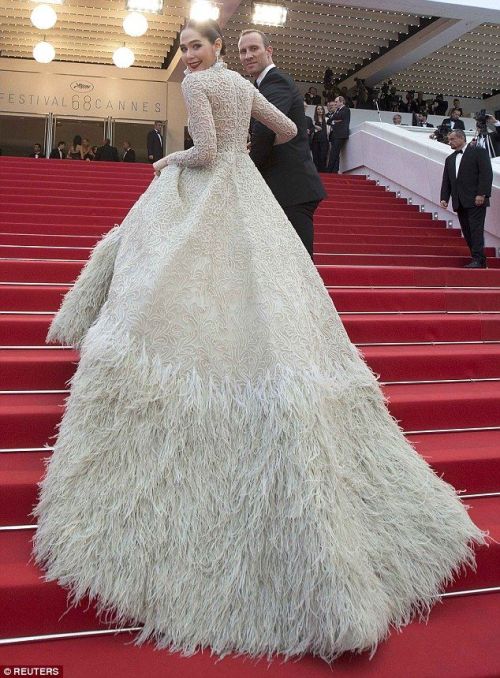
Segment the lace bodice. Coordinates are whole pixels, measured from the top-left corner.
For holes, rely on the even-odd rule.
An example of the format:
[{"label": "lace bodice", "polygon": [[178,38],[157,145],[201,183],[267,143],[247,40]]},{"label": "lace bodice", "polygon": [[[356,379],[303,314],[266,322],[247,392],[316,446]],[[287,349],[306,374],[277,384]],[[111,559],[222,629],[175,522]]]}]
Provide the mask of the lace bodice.
[{"label": "lace bodice", "polygon": [[251,117],[261,122],[276,133],[276,144],[285,143],[294,137],[297,132],[296,125],[274,106],[267,101],[252,84],[236,72],[229,70],[220,64],[201,72],[188,74],[181,85],[188,112],[188,129],[195,145],[188,150],[171,153],[153,164],[154,169],[159,170],[171,164],[186,167],[206,166],[215,162],[217,158],[229,152],[246,152],[248,131]]}]

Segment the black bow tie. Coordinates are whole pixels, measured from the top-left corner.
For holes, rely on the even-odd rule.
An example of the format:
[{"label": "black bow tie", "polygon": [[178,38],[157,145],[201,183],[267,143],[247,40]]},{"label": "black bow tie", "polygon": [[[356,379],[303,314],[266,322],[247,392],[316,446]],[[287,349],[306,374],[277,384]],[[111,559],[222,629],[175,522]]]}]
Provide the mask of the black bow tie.
[{"label": "black bow tie", "polygon": [[454,152],[457,154],[463,154],[463,150],[458,150]]}]

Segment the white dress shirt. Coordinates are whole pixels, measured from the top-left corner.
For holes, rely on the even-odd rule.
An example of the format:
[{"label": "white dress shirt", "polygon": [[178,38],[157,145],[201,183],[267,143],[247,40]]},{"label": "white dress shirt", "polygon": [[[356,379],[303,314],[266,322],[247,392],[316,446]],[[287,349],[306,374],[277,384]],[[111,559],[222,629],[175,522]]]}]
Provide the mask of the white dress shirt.
[{"label": "white dress shirt", "polygon": [[271,69],[277,67],[272,63],[266,67],[260,74],[256,80],[256,84],[259,88],[262,81],[267,74]]},{"label": "white dress shirt", "polygon": [[455,161],[456,175],[458,178],[458,174],[461,161],[463,156],[463,152],[464,152],[467,146],[467,143],[461,150],[461,152],[457,152]]}]

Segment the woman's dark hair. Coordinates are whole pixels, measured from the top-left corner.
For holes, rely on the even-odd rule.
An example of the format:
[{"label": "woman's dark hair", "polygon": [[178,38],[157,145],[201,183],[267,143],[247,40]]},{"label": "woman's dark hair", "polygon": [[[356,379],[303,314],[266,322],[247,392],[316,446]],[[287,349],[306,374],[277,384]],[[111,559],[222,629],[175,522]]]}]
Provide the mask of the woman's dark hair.
[{"label": "woman's dark hair", "polygon": [[318,115],[318,108],[321,108],[323,112],[323,121],[325,115],[323,106],[319,105],[318,104],[315,108],[314,115],[314,121],[316,124],[320,124],[320,123]]},{"label": "woman's dark hair", "polygon": [[220,38],[222,42],[221,55],[225,55],[226,49],[225,41],[218,23],[212,20],[201,21],[189,20],[182,30],[190,29],[195,30],[208,40],[212,44],[214,44],[216,40]]},{"label": "woman's dark hair", "polygon": [[76,146],[81,145],[82,141],[82,137],[79,135],[75,135],[73,139],[73,147],[76,148]]}]

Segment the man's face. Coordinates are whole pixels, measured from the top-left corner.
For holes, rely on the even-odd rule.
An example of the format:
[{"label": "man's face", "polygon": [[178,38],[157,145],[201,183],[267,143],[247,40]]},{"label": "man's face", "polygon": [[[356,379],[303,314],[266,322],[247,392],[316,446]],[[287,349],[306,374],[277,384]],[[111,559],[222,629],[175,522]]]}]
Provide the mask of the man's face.
[{"label": "man's face", "polygon": [[58,146],[59,150],[64,151],[66,146],[66,144],[64,143],[60,143]]},{"label": "man's face", "polygon": [[331,101],[330,100],[327,104],[327,108],[328,112],[333,113],[336,109],[336,107],[335,102]]},{"label": "man's face", "polygon": [[397,125],[400,125],[402,120],[401,116],[397,115],[396,114],[393,118],[393,123]]},{"label": "man's face", "polygon": [[41,148],[40,144],[35,144],[34,147],[34,151],[35,153],[39,153],[41,152]]},{"label": "man's face", "polygon": [[238,44],[240,61],[245,69],[246,73],[252,77],[258,77],[272,62],[272,47],[265,47],[263,41],[262,36],[255,32],[243,35],[240,39]]},{"label": "man's face", "polygon": [[343,104],[343,103],[339,97],[337,97],[334,101],[336,109],[340,108]]},{"label": "man's face", "polygon": [[452,132],[448,135],[448,142],[450,146],[453,150],[461,150],[465,144],[465,143],[464,139],[460,136]]},{"label": "man's face", "polygon": [[161,122],[156,122],[154,126],[155,129],[159,132],[161,132]]},{"label": "man's face", "polygon": [[126,141],[124,141],[123,144],[123,148],[124,150],[128,150],[130,148],[130,144]]},{"label": "man's face", "polygon": [[451,118],[454,120],[457,120],[460,116],[460,112],[457,110],[453,110],[451,114]]}]

